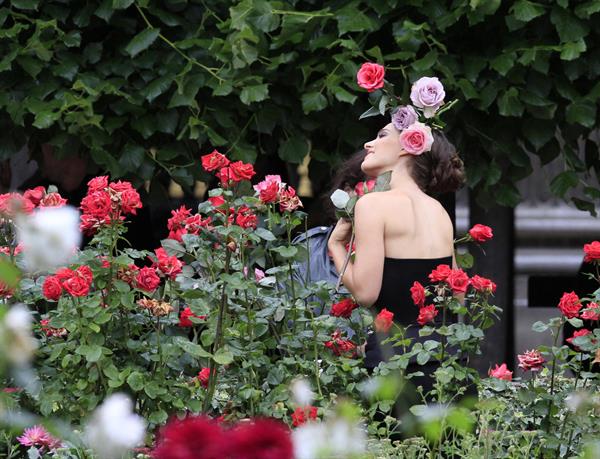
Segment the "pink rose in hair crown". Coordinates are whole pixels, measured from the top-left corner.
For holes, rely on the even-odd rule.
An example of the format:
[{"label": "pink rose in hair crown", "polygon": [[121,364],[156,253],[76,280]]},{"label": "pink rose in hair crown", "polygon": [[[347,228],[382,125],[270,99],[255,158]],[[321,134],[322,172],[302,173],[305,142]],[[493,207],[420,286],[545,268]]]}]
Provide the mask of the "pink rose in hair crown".
[{"label": "pink rose in hair crown", "polygon": [[407,128],[417,121],[418,121],[418,115],[414,108],[410,105],[406,106],[401,106],[392,114],[391,121],[395,128],[401,131]]},{"label": "pink rose in hair crown", "polygon": [[408,153],[416,156],[428,151],[430,151],[434,140],[432,134],[430,127],[419,122],[415,122],[401,132],[399,140],[402,148]]},{"label": "pink rose in hair crown", "polygon": [[425,117],[430,118],[434,116],[436,112],[444,103],[445,92],[443,86],[437,77],[422,77],[412,85],[410,97],[414,105],[422,110]]},{"label": "pink rose in hair crown", "polygon": [[357,74],[357,84],[369,92],[372,92],[383,87],[384,83],[385,70],[383,66],[375,63],[371,63],[367,62],[362,64]]}]

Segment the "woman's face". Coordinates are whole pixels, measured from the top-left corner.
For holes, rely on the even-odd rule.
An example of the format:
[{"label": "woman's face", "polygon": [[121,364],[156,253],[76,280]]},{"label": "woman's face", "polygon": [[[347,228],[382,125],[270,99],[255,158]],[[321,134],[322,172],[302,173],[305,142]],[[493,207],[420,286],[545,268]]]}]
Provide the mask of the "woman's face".
[{"label": "woman's face", "polygon": [[389,123],[378,132],[376,138],[364,144],[364,148],[367,153],[362,163],[361,168],[367,176],[375,177],[384,172],[391,169],[395,166],[403,151],[400,145],[399,138],[400,132],[394,127],[392,123]]}]

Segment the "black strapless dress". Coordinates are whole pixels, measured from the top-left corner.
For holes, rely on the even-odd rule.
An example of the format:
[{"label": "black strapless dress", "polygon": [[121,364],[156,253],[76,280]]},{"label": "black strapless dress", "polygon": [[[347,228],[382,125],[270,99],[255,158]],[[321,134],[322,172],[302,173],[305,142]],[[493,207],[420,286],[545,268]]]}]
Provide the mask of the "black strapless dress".
[{"label": "black strapless dress", "polygon": [[[418,336],[419,327],[417,320],[419,313],[419,307],[414,304],[411,297],[410,289],[416,280],[426,287],[430,284],[428,276],[439,264],[446,264],[452,267],[452,256],[427,259],[411,259],[385,258],[381,289],[378,297],[373,306],[376,313],[385,308],[394,314],[394,321],[405,327],[410,326],[406,332],[406,336],[413,339],[412,343],[419,341],[423,342],[427,339],[432,339],[432,337],[422,338]],[[365,368],[373,369],[391,353],[401,353],[403,348],[386,346],[384,353],[376,333],[371,333],[368,338],[365,353]],[[442,320],[438,315],[437,319]]]}]

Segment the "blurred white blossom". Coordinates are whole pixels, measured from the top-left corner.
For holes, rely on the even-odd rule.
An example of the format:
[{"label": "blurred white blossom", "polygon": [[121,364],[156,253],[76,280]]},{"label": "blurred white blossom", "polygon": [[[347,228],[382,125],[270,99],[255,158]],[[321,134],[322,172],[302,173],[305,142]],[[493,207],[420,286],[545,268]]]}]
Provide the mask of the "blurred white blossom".
[{"label": "blurred white blossom", "polygon": [[24,304],[16,304],[9,309],[0,325],[0,343],[2,343],[2,351],[13,364],[22,366],[28,363],[32,356],[37,346],[37,342],[33,336],[32,331],[32,317],[30,312]]},{"label": "blurred white blossom", "polygon": [[366,432],[361,426],[343,417],[335,417],[320,423],[307,423],[295,429],[292,433],[295,459],[315,459],[336,458],[345,459],[362,456],[366,451],[367,437]]},{"label": "blurred white blossom", "polygon": [[73,256],[81,241],[81,233],[79,227],[80,216],[78,210],[70,206],[46,207],[36,209],[32,214],[19,216],[16,222],[18,242],[22,244],[24,260],[28,271],[48,271],[56,267],[66,265]]},{"label": "blurred white blossom", "polygon": [[292,382],[291,386],[291,390],[293,397],[295,403],[300,406],[306,406],[310,405],[314,399],[314,394],[311,388],[309,383],[304,379],[297,379]]},{"label": "blurred white blossom", "polygon": [[102,459],[114,459],[121,458],[129,450],[141,444],[144,438],[146,425],[144,419],[133,412],[132,402],[126,395],[118,393],[109,396],[95,411],[86,426],[85,431],[86,442],[97,454]]}]

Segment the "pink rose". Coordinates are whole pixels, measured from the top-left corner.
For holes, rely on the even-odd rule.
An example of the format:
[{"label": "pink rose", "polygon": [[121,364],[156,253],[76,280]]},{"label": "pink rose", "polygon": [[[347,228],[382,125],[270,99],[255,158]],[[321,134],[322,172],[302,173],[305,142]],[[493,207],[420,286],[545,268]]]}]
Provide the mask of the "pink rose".
[{"label": "pink rose", "polygon": [[270,187],[271,184],[275,183],[281,186],[285,185],[282,181],[280,175],[266,175],[264,180],[253,186],[254,190],[259,192],[265,190]]},{"label": "pink rose", "polygon": [[384,308],[379,312],[374,321],[374,325],[375,329],[378,333],[388,333],[392,326],[393,322],[394,314],[386,309]]},{"label": "pink rose", "polygon": [[445,92],[443,86],[437,77],[422,77],[412,85],[410,97],[415,106],[422,109],[425,117],[429,118],[433,117],[439,108],[444,102]]},{"label": "pink rose", "polygon": [[563,294],[559,302],[558,307],[564,316],[568,319],[574,318],[578,317],[580,309],[583,307],[578,296],[573,290],[572,292]]},{"label": "pink rose", "polygon": [[580,317],[585,320],[599,320],[600,318],[600,307],[597,303],[593,302],[590,302],[587,306],[585,310],[581,313]]},{"label": "pink rose", "polygon": [[419,155],[430,150],[433,143],[433,138],[430,127],[419,122],[416,122],[401,132],[400,137],[400,146],[408,153],[414,155]]},{"label": "pink rose", "polygon": [[493,238],[493,233],[492,229],[488,226],[480,224],[475,224],[468,232],[471,238],[475,241],[480,242],[484,242]]},{"label": "pink rose", "polygon": [[372,92],[384,86],[384,81],[385,71],[384,67],[378,64],[366,62],[362,64],[357,74],[357,84],[369,92]]},{"label": "pink rose", "polygon": [[491,377],[503,380],[510,381],[512,380],[512,376],[513,372],[509,371],[505,362],[503,364],[499,366],[496,364],[495,368],[489,370],[489,371],[488,375]]},{"label": "pink rose", "polygon": [[545,361],[540,352],[536,350],[530,350],[532,351],[527,351],[523,354],[518,355],[519,367],[526,371],[530,370],[533,372],[540,371]]},{"label": "pink rose", "polygon": [[376,179],[370,179],[370,180],[358,182],[355,186],[355,192],[358,197],[360,197],[372,191],[373,191],[374,188],[376,184]]},{"label": "pink rose", "polygon": [[584,245],[584,251],[585,255],[584,260],[586,262],[592,262],[600,260],[600,241],[594,241]]}]

